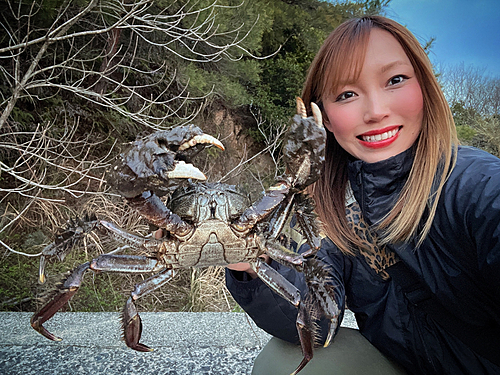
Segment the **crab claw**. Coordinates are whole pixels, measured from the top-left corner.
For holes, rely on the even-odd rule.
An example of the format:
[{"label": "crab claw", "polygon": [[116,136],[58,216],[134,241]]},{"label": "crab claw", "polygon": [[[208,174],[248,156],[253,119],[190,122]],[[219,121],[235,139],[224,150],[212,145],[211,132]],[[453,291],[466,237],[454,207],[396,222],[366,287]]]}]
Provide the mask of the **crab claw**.
[{"label": "crab claw", "polygon": [[180,178],[188,179],[188,178],[205,181],[207,177],[197,168],[191,164],[187,164],[183,161],[176,162],[172,171],[165,172],[162,176],[169,179]]},{"label": "crab claw", "polygon": [[142,322],[140,317],[133,302],[132,296],[127,301],[123,312],[122,319],[123,337],[125,342],[127,346],[135,350],[142,352],[148,352],[153,351],[153,349],[139,342],[142,334]]},{"label": "crab claw", "polygon": [[322,118],[321,111],[315,103],[311,103],[313,117],[307,117],[307,113],[306,108],[301,98],[297,98],[297,115],[293,117],[293,122],[285,138],[283,152],[287,169],[287,175],[292,184],[296,189],[301,190],[316,181],[319,177],[325,158],[325,152],[326,132],[322,122]]},{"label": "crab claw", "polygon": [[224,151],[224,145],[214,137],[203,133],[201,129],[193,125],[177,127],[167,131],[159,131],[141,140],[134,142],[129,150],[122,154],[108,173],[108,182],[112,185],[126,198],[136,197],[146,191],[151,191],[160,196],[169,192],[172,185],[177,185],[171,180],[180,179],[187,179],[206,180],[205,175],[188,161],[206,147],[213,145]]},{"label": "crab claw", "polygon": [[59,290],[58,289],[48,303],[39,311],[33,315],[30,321],[32,328],[47,338],[54,341],[61,341],[61,338],[58,337],[49,332],[43,325],[43,323],[50,319],[59,310],[76,294],[82,282],[85,272],[89,269],[90,263],[88,262],[77,267],[64,282]]}]

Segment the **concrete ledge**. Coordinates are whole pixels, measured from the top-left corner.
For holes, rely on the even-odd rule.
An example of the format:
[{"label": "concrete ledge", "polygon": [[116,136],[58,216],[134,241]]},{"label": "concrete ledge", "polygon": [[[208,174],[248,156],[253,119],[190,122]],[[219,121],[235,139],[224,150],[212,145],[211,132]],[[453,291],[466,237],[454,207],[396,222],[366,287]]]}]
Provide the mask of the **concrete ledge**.
[{"label": "concrete ledge", "polygon": [[[143,324],[142,342],[156,349],[150,353],[139,353],[127,348],[121,339],[121,327],[118,313],[58,313],[45,325],[51,332],[64,339],[60,342],[53,342],[44,338],[30,327],[29,321],[32,314],[0,312],[0,374],[41,374],[103,374],[110,375],[121,374],[184,374],[188,375],[207,374],[250,374],[253,360],[271,337],[259,328],[243,313],[141,313]],[[346,314],[343,326],[356,327],[352,314]]]}]

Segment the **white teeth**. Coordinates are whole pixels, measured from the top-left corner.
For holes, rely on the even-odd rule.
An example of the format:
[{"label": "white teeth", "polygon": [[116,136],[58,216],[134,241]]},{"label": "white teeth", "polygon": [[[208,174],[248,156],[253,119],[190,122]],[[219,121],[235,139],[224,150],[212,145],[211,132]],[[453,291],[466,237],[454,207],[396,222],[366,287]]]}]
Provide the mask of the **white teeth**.
[{"label": "white teeth", "polygon": [[398,133],[399,129],[400,128],[397,128],[390,131],[375,135],[371,136],[362,136],[362,140],[366,142],[374,142],[384,140],[390,138],[394,136]]}]

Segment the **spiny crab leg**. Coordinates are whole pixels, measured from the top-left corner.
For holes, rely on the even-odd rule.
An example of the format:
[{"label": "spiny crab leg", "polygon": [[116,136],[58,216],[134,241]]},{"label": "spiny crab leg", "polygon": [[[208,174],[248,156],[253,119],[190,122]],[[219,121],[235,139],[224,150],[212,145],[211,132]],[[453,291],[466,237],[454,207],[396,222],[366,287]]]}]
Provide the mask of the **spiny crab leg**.
[{"label": "spiny crab leg", "polygon": [[279,273],[264,262],[257,259],[256,263],[251,263],[252,269],[256,272],[260,279],[274,291],[297,308],[298,310],[296,325],[300,340],[301,348],[304,356],[301,362],[292,374],[294,375],[301,371],[313,357],[313,334],[311,328],[313,326],[310,314],[309,307],[302,302],[300,291]]}]

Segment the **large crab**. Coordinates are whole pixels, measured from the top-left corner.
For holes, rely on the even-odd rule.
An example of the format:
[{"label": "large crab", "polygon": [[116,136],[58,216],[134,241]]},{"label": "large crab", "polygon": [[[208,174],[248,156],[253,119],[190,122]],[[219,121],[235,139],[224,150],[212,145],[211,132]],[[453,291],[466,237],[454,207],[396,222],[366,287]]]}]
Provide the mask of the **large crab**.
[{"label": "large crab", "polygon": [[[247,202],[247,198],[236,191],[233,186],[217,183],[191,182],[191,179],[204,180],[204,174],[187,162],[191,156],[211,144],[223,149],[221,142],[192,125],[154,133],[143,140],[136,141],[129,150],[121,155],[108,174],[108,180],[143,217],[167,233],[160,239],[136,235],[119,228],[110,222],[93,218],[82,221],[72,221],[68,226],[44,252],[40,268],[40,281],[44,280],[45,257],[55,256],[62,257],[83,234],[97,227],[103,228],[114,237],[139,250],[143,255],[104,254],[76,268],[64,282],[53,298],[30,319],[32,327],[50,340],[61,340],[43,328],[43,323],[52,317],[77,291],[87,270],[132,273],[154,273],[151,277],[136,285],[125,305],[122,317],[125,344],[131,348],[140,351],[151,351],[149,347],[140,342],[142,326],[134,301],[167,283],[179,268],[200,267],[248,262],[256,273],[270,288],[297,307],[298,314],[296,323],[304,357],[293,374],[301,370],[313,356],[314,336],[314,320],[323,315],[331,321],[326,346],[330,341],[337,327],[338,310],[334,297],[334,287],[326,281],[325,271],[321,262],[315,258],[319,245],[318,231],[310,200],[302,191],[317,179],[324,160],[325,131],[323,127],[319,108],[311,102],[314,117],[307,117],[303,101],[297,98],[297,113],[285,140],[284,153],[288,172],[257,201],[251,205]],[[286,222],[292,212],[296,215],[297,221],[311,248],[301,255],[282,246],[281,235]],[[304,273],[310,298],[303,299],[298,289],[290,283],[260,257],[264,254],[280,263]],[[162,203],[159,196],[170,194],[168,207]],[[187,186],[177,187],[180,179],[189,179]]]}]

